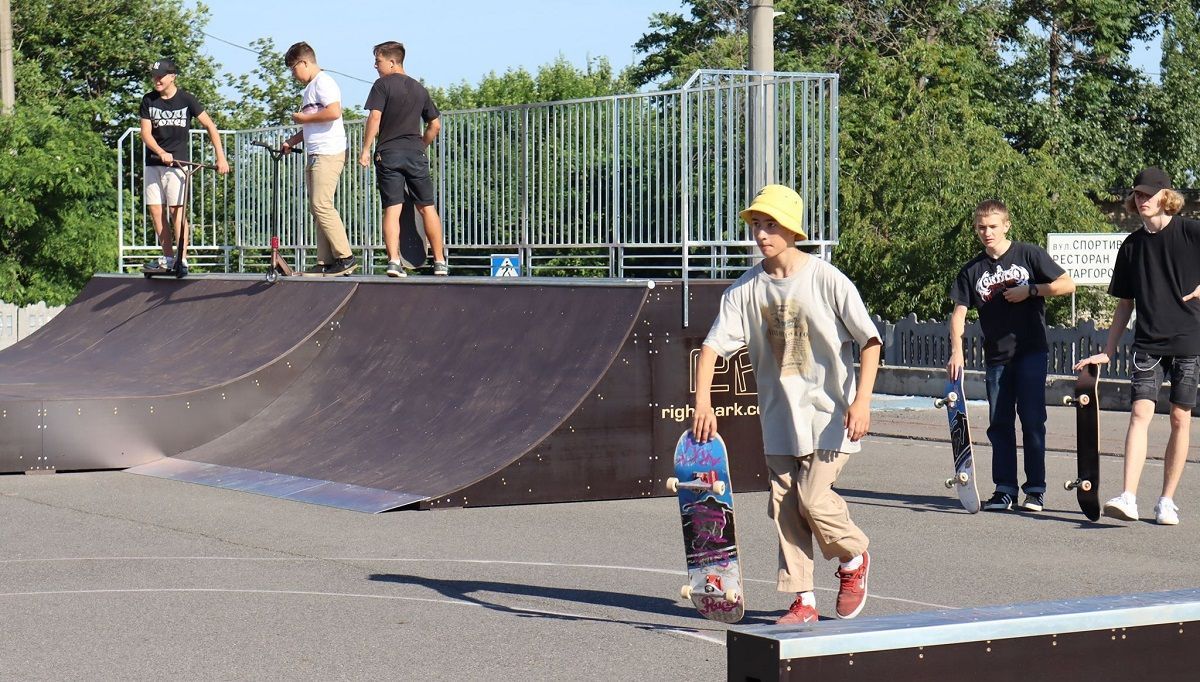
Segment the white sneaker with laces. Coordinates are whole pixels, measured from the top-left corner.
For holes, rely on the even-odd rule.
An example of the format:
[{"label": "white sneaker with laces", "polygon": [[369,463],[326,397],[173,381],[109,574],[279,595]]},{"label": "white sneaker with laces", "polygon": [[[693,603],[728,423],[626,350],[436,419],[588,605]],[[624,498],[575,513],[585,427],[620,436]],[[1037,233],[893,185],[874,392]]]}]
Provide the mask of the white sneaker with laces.
[{"label": "white sneaker with laces", "polygon": [[1139,520],[1138,512],[1136,504],[1136,497],[1124,491],[1122,494],[1107,501],[1103,506],[1103,515],[1129,521],[1135,521]]},{"label": "white sneaker with laces", "polygon": [[1154,510],[1155,514],[1156,522],[1161,525],[1176,525],[1179,523],[1178,508],[1170,498],[1162,497],[1155,506]]}]

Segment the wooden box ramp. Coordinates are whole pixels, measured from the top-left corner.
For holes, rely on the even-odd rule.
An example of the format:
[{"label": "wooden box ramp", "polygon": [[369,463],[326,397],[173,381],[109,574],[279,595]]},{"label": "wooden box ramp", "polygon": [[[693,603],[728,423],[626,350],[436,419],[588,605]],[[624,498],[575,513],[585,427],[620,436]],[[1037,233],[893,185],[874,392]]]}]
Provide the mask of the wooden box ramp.
[{"label": "wooden box ramp", "polygon": [[37,333],[0,352],[0,473],[125,468],[197,446],[238,425],[275,399],[320,351],[322,340],[331,335],[355,284],[330,287],[304,286],[288,291],[253,280],[200,278],[172,282],[124,276],[99,276],[90,281],[77,299]]},{"label": "wooden box ramp", "polygon": [[[110,307],[124,309],[112,321],[83,294],[52,339],[68,336],[73,325],[84,329],[71,347],[32,339],[23,353],[41,352],[50,361],[89,349],[108,361],[117,324],[140,325],[131,342],[150,334],[168,316],[195,331],[140,350],[160,372],[119,364],[142,381],[116,380],[110,364],[79,373],[92,385],[94,403],[81,407],[67,382],[32,381],[26,395],[4,380],[9,355],[0,352],[0,390],[12,390],[11,411],[44,428],[15,431],[0,449],[33,453],[41,442],[55,441],[53,469],[128,468],[132,472],[368,512],[415,506],[425,508],[664,496],[674,443],[690,423],[695,361],[727,282],[692,283],[603,280],[497,280],[488,278],[281,280],[270,286],[242,277],[213,277],[179,281],[112,278],[127,288],[112,293]],[[721,431],[733,453],[735,491],[762,490],[767,486],[753,375],[745,356],[719,365],[714,402],[722,414]],[[163,392],[174,366],[188,367],[189,392]],[[241,300],[270,296],[262,321],[251,319],[259,308]],[[187,301],[209,301],[210,308],[172,311]],[[693,324],[683,327],[683,296],[689,299]],[[109,385],[154,389],[125,395]],[[19,457],[8,471],[27,470]],[[173,289],[195,286],[188,298]]]},{"label": "wooden box ramp", "polygon": [[788,626],[761,625],[732,628],[727,635],[728,679],[740,682],[786,680],[896,680],[900,681],[953,680],[1005,681],[1024,678],[1054,680],[1124,680],[1135,669],[1140,679],[1195,679],[1195,653],[1200,643],[1200,588],[1174,591],[950,610]]}]

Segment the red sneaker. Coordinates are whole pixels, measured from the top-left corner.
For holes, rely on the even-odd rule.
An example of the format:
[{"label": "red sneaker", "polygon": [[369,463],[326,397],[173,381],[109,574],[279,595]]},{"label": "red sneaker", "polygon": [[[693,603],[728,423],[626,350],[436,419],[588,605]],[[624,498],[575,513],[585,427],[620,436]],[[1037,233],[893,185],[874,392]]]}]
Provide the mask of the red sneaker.
[{"label": "red sneaker", "polygon": [[865,604],[867,594],[870,559],[868,552],[863,552],[862,557],[862,563],[855,571],[843,571],[840,567],[835,574],[840,579],[840,587],[836,604],[836,614],[839,619],[851,619],[858,615]]},{"label": "red sneaker", "polygon": [[780,625],[810,623],[819,621],[819,616],[817,610],[812,606],[804,605],[800,597],[797,597],[787,612],[775,622]]}]

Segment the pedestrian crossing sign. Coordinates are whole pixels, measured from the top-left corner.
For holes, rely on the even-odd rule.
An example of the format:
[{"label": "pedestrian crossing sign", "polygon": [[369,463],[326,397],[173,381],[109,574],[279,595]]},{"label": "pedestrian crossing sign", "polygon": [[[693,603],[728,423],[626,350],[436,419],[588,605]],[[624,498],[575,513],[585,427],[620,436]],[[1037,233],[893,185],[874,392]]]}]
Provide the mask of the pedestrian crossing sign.
[{"label": "pedestrian crossing sign", "polygon": [[493,254],[491,257],[491,276],[496,277],[520,277],[521,256],[514,254]]}]

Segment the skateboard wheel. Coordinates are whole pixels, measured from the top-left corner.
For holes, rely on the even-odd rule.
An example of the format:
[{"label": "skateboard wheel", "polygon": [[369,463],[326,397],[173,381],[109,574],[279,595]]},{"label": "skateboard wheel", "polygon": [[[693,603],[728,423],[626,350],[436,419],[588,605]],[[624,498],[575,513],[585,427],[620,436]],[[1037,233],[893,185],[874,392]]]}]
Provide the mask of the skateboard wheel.
[{"label": "skateboard wheel", "polygon": [[675,477],[671,477],[666,480],[666,487],[670,492],[674,493],[678,492],[678,487],[679,479]]},{"label": "skateboard wheel", "polygon": [[946,398],[949,403],[953,403],[957,402],[959,398],[957,393],[953,391],[947,394]]},{"label": "skateboard wheel", "polygon": [[738,602],[740,598],[740,594],[735,590],[730,590],[725,592],[724,596],[724,600],[729,603],[734,604]]},{"label": "skateboard wheel", "polygon": [[1086,492],[1090,492],[1092,489],[1092,482],[1088,480],[1082,480],[1079,485],[1080,489]]},{"label": "skateboard wheel", "polygon": [[937,408],[942,408],[947,404],[947,400],[943,398],[939,398],[934,400],[934,406]]},{"label": "skateboard wheel", "polygon": [[1068,491],[1074,489],[1078,485],[1078,481],[1067,481],[1063,483],[1064,489]]},{"label": "skateboard wheel", "polygon": [[692,588],[690,584],[688,584],[681,587],[680,594],[683,600],[690,600],[692,593]]},{"label": "skateboard wheel", "polygon": [[717,480],[713,483],[712,488],[713,492],[717,495],[723,495],[726,490],[726,485],[724,481]]},{"label": "skateboard wheel", "polygon": [[1082,406],[1087,406],[1090,402],[1090,396],[1084,395],[1079,398],[1079,404]]},{"label": "skateboard wheel", "polygon": [[957,479],[960,484],[965,485],[969,482],[969,475],[965,472],[961,472],[957,475]]},{"label": "skateboard wheel", "polygon": [[1065,406],[1072,406],[1076,403],[1074,397],[1070,396],[1064,396],[1062,399],[1062,404]]},{"label": "skateboard wheel", "polygon": [[955,483],[955,479],[953,478],[949,478],[944,482],[945,488],[949,489],[953,487]]}]

